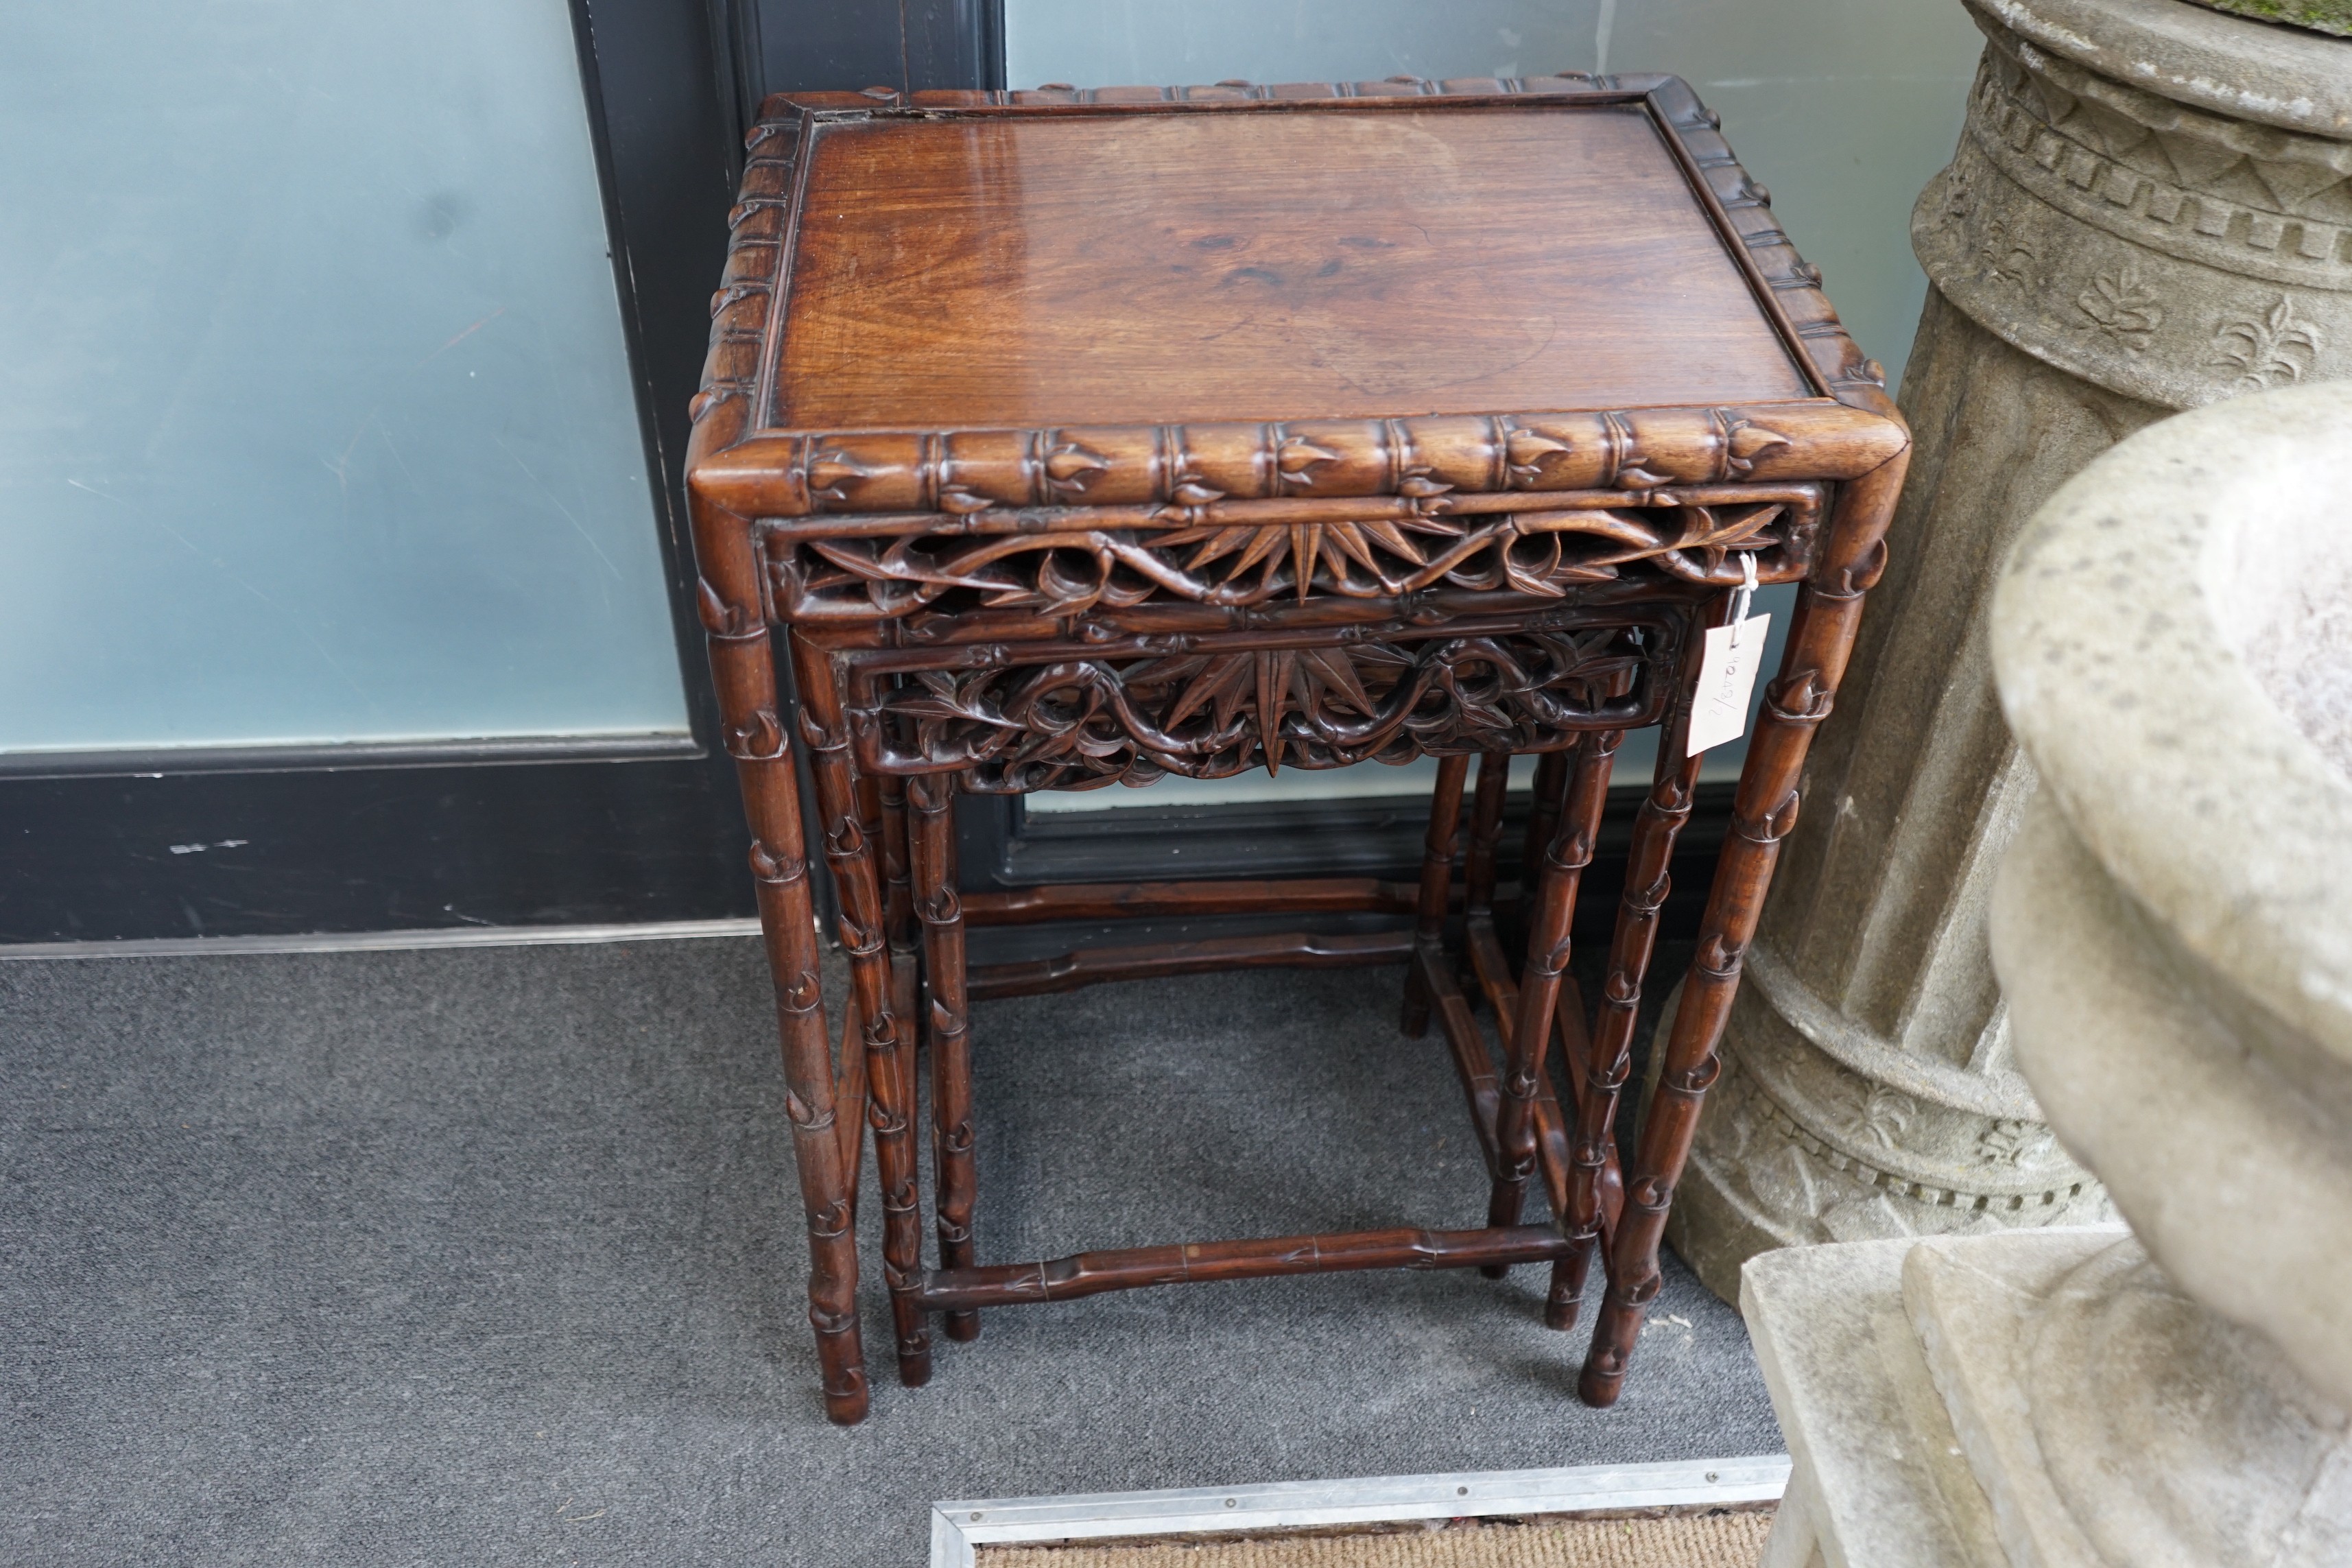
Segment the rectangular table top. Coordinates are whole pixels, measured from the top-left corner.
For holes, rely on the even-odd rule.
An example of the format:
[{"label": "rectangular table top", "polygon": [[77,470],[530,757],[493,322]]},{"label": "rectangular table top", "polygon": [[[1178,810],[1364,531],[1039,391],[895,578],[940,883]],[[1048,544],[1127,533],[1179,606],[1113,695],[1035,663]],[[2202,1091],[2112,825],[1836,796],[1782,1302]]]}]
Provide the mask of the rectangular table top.
[{"label": "rectangular table top", "polygon": [[775,386],[780,423],[825,428],[1308,419],[1774,401],[1814,395],[1650,116],[1637,103],[1584,107],[1569,99],[1478,107],[1434,101],[1265,112],[1097,112],[1032,118],[859,121],[826,127],[807,152]]},{"label": "rectangular table top", "polygon": [[1704,108],[1676,78],[1556,78],[1250,87],[795,94],[770,99],[753,132],[688,464],[694,492],[743,517],[955,514],[1005,509],[1454,496],[1511,490],[1658,492],[1676,485],[1832,480],[1868,471],[1905,442],[1894,405]]}]

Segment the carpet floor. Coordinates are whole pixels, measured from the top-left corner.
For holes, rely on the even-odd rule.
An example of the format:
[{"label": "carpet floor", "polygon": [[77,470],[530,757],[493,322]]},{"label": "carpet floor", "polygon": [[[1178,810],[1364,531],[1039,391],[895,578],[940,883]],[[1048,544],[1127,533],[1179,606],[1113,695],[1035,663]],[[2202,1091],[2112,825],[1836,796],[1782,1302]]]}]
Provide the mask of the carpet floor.
[{"label": "carpet floor", "polygon": [[[765,973],[749,939],[613,945],[0,963],[0,1561],[14,1563],[912,1565],[923,1562],[930,1500],[1769,1453],[1781,1445],[1738,1318],[1674,1265],[1620,1406],[1598,1414],[1572,1395],[1583,1339],[1539,1327],[1542,1271],[1362,1274],[1142,1291],[990,1313],[978,1343],[941,1345],[929,1388],[896,1386],[866,1195],[865,1313],[875,1393],[872,1418],[850,1431],[824,1423],[803,1316],[805,1269]],[[1480,1221],[1485,1183],[1442,1046],[1396,1033],[1397,970],[1192,977],[977,1008],[982,1261],[1207,1236]]]}]

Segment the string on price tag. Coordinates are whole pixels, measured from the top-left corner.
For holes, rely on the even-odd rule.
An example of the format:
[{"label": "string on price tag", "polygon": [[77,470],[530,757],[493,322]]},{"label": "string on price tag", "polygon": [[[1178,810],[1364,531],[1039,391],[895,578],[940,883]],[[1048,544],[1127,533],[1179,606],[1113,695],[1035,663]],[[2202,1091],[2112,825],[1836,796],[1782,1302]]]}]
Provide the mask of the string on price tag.
[{"label": "string on price tag", "polygon": [[1685,746],[1689,756],[1740,738],[1745,732],[1755,680],[1762,660],[1770,619],[1769,613],[1749,615],[1758,579],[1753,554],[1743,552],[1739,557],[1743,578],[1727,625],[1706,629]]}]

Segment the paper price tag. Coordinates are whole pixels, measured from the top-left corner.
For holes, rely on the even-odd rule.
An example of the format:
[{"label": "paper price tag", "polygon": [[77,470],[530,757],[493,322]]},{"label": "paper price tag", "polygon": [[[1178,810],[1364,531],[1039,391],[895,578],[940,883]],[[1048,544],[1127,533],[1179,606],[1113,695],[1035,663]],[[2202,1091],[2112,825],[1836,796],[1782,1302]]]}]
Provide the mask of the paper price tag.
[{"label": "paper price tag", "polygon": [[1767,612],[1706,630],[1686,742],[1686,754],[1693,755],[1739,738],[1744,734],[1755,680],[1764,655],[1770,616]]}]

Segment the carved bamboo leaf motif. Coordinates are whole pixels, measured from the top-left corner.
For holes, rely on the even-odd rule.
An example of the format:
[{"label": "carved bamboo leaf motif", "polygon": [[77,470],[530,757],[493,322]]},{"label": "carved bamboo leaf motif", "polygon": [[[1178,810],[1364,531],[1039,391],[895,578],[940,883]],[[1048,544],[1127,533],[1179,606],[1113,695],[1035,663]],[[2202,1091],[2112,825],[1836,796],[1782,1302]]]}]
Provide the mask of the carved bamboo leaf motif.
[{"label": "carved bamboo leaf motif", "polygon": [[1353,665],[1344,657],[1331,650],[1318,648],[1302,651],[1300,658],[1339,701],[1356,713],[1370,717],[1375,710],[1373,700],[1367,691]]},{"label": "carved bamboo leaf motif", "polygon": [[807,472],[811,492],[836,501],[845,500],[847,487],[860,479],[871,477],[873,470],[843,452],[828,449],[819,451],[811,458]]},{"label": "carved bamboo leaf motif", "polygon": [[1506,458],[1510,476],[1517,483],[1532,486],[1540,479],[1543,461],[1546,458],[1567,453],[1571,449],[1566,441],[1524,429],[1511,431],[1506,442]]},{"label": "carved bamboo leaf motif", "polygon": [[1284,438],[1277,448],[1276,468],[1286,480],[1302,484],[1311,483],[1315,470],[1323,465],[1339,460],[1339,454],[1301,437],[1291,436]]},{"label": "carved bamboo leaf motif", "polygon": [[1732,426],[1727,443],[1730,457],[1729,468],[1736,475],[1752,472],[1756,462],[1791,446],[1786,436],[1742,418]]},{"label": "carved bamboo leaf motif", "polygon": [[1278,770],[1282,749],[1280,740],[1282,722],[1289,704],[1291,678],[1298,660],[1295,650],[1263,650],[1253,654],[1257,695],[1256,725],[1269,774]]},{"label": "carved bamboo leaf motif", "polygon": [[1196,712],[1214,703],[1212,723],[1221,731],[1228,727],[1240,704],[1238,695],[1249,668],[1239,657],[1227,655],[1178,661],[1192,671],[1192,677],[1164,721],[1171,727],[1180,726]]},{"label": "carved bamboo leaf motif", "polygon": [[1108,459],[1080,445],[1066,443],[1055,447],[1046,456],[1045,466],[1049,486],[1059,493],[1081,493],[1093,477],[1108,469]]}]

